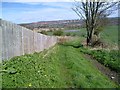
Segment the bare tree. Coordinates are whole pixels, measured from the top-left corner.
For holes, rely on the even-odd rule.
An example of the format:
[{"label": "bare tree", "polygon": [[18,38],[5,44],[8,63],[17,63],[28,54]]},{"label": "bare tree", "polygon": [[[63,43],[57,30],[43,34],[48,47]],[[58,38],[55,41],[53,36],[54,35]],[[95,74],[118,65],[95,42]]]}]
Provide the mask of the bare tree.
[{"label": "bare tree", "polygon": [[93,41],[92,42],[93,38],[92,40],[94,33],[95,35],[95,31],[97,31],[100,26],[100,24],[98,23],[101,19],[102,21],[103,16],[106,17],[110,15],[113,11],[114,10],[118,9],[117,8],[113,8],[113,6],[117,5],[118,2],[102,2],[99,0],[96,2],[93,0],[86,0],[86,2],[81,2],[75,1],[75,6],[76,7],[72,8],[76,13],[78,16],[85,20],[86,27],[87,33],[87,41],[86,39],[87,45],[91,45]]}]

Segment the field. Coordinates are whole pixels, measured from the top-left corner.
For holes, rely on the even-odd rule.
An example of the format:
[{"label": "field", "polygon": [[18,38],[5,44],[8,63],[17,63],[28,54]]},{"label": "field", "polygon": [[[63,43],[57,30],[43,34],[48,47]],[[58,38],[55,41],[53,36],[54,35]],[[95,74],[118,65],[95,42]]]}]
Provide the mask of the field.
[{"label": "field", "polygon": [[[113,45],[118,45],[118,26],[114,26],[116,25],[112,26],[108,26],[104,27],[103,31],[100,33],[101,39],[105,42],[110,45],[110,44]],[[86,29],[85,28],[82,28],[78,29],[73,29],[78,31],[72,32],[70,30],[70,33],[68,29],[66,33],[66,30],[62,31],[64,32],[63,35],[76,36],[77,36],[81,37],[86,38]],[[53,35],[53,32],[49,32],[51,31],[47,32],[48,35]]]},{"label": "field", "polygon": [[103,32],[101,32],[101,37],[102,39],[110,44],[118,44],[118,26],[106,26]]}]

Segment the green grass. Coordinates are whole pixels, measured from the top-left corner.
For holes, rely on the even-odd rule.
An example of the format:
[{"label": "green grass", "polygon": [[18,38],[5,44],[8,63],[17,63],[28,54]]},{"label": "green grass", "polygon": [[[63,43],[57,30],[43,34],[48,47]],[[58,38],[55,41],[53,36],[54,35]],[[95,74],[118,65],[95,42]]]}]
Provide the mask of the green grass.
[{"label": "green grass", "polygon": [[[3,67],[1,68],[5,71],[2,71],[3,83],[2,81],[3,88],[8,88],[19,87],[23,88],[28,87],[35,88],[68,88],[72,87],[85,88],[113,88],[118,87],[115,83],[110,80],[93,66],[91,62],[89,60],[85,59],[83,55],[80,51],[80,50],[71,46],[60,45],[56,45],[56,46],[48,50],[46,50],[40,53],[36,53],[22,56],[15,57],[8,61],[3,62]],[[73,43],[71,45],[78,44],[77,41]]]},{"label": "green grass", "polygon": [[118,26],[107,26],[105,27],[103,32],[101,32],[101,38],[105,41],[110,44],[118,44]]},{"label": "green grass", "polygon": [[120,58],[119,51],[117,50],[113,50],[109,51],[105,50],[91,50],[84,48],[80,48],[80,52],[82,52],[82,53],[90,55],[99,62],[105,66],[110,68],[112,70],[120,73],[120,63],[119,56]]},{"label": "green grass", "polygon": [[[102,40],[110,45],[117,45],[118,43],[118,26],[107,26],[103,28],[105,29],[100,33],[100,36]],[[75,29],[80,31],[76,32],[64,32],[63,35],[67,35],[69,33],[70,36],[78,36],[84,38],[86,38],[86,29],[85,28],[81,28],[79,29]],[[47,32],[48,35],[53,35],[53,32]],[[65,31],[65,30],[64,29],[64,31]]]},{"label": "green grass", "polygon": [[86,37],[86,29],[85,28],[82,28],[78,29],[73,29],[75,30],[79,30],[75,32],[64,32],[64,35],[67,35],[65,34],[70,33],[71,36],[75,36]]},{"label": "green grass", "polygon": [[[73,29],[75,30],[79,30],[77,32],[65,32],[65,30],[62,31],[64,32],[62,36],[67,35],[67,33],[69,33],[71,37],[72,36],[77,36],[86,37],[86,32],[85,28],[80,28],[82,29]],[[53,35],[54,32],[53,31],[49,31],[48,30],[47,35],[51,35],[49,36]],[[67,30],[67,29],[66,28],[66,30]]]},{"label": "green grass", "polygon": [[[118,43],[118,26],[108,26],[104,27],[104,29],[100,34],[101,39],[105,42],[109,44],[117,45]],[[74,34],[78,36],[86,38],[86,32],[85,28],[80,29],[80,32],[71,32],[71,34]]]}]

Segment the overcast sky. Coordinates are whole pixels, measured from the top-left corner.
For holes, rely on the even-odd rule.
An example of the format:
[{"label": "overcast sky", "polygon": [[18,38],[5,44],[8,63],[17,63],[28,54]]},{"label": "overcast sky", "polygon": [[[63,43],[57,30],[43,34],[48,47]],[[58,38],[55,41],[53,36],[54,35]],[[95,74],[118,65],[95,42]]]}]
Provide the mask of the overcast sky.
[{"label": "overcast sky", "polygon": [[[75,19],[79,19],[79,18],[76,14],[71,8],[73,7],[73,2],[69,2],[69,0],[52,0],[53,2],[48,2],[51,1],[51,0],[29,0],[31,2],[28,2],[28,0],[8,0],[4,0],[4,2],[2,2],[2,16],[0,14],[0,16],[2,19],[14,22],[15,23],[27,23],[41,21],[59,20],[64,20]],[[113,13],[112,17],[116,17],[118,15],[115,13]],[[37,1],[41,1],[41,2],[37,2]],[[35,2],[33,3],[32,1],[33,1]],[[44,1],[45,1],[47,2],[42,2]],[[60,2],[63,1],[65,2]]]}]

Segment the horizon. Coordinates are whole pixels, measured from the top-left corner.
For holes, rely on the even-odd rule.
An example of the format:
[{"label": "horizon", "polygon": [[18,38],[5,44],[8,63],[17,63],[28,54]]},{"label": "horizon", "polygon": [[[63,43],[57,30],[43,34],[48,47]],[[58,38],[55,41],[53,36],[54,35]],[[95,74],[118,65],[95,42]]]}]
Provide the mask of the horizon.
[{"label": "horizon", "polygon": [[[23,23],[19,23],[22,24],[28,24],[35,23],[44,22],[48,22],[61,21],[68,21],[69,19],[65,19],[63,20],[52,20],[48,21],[50,20],[46,21],[39,21],[33,22]],[[116,18],[120,18],[118,17],[108,17],[108,19]],[[72,20],[85,20],[83,19],[70,19]]]},{"label": "horizon", "polygon": [[[10,21],[17,24],[26,23],[30,23],[44,21],[50,21],[67,20],[71,20],[80,19],[77,15],[71,8],[73,7],[74,3],[75,2],[31,2],[33,3],[27,2],[2,2],[2,15],[0,17],[1,18],[5,20]],[[110,17],[118,17],[118,11],[116,11],[109,16]]]}]

